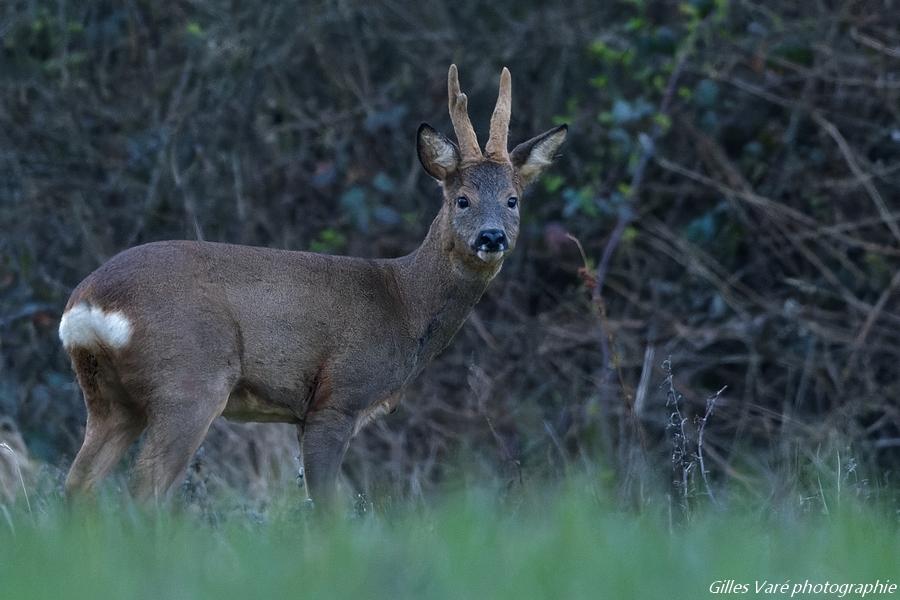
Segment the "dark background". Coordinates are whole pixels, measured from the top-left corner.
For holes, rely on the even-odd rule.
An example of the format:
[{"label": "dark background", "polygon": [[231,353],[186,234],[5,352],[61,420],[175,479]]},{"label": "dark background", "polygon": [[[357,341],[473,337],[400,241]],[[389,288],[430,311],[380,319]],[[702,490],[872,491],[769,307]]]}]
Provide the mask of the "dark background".
[{"label": "dark background", "polygon": [[[202,239],[375,257],[402,255],[417,246],[439,206],[439,191],[417,163],[414,133],[422,120],[452,134],[446,107],[446,67],[456,61],[476,129],[484,140],[502,65],[513,71],[512,145],[565,121],[571,129],[559,161],[524,198],[520,244],[448,351],[419,380],[398,413],[371,426],[354,442],[345,471],[358,490],[414,498],[456,481],[488,479],[504,487],[584,468],[628,497],[640,497],[647,481],[670,483],[686,501],[711,485],[735,496],[803,495],[823,468],[867,494],[892,479],[900,458],[900,205],[900,7],[896,2],[570,1],[551,7],[541,2],[216,2],[57,2],[2,2],[0,15],[0,413],[13,418],[36,460],[65,469],[81,442],[85,409],[55,330],[70,289],[101,263],[125,247],[162,238]],[[292,427],[217,425],[192,471],[249,490],[290,474],[295,465]],[[701,441],[698,435],[710,397],[716,398]],[[584,245],[585,261],[567,231]]]}]

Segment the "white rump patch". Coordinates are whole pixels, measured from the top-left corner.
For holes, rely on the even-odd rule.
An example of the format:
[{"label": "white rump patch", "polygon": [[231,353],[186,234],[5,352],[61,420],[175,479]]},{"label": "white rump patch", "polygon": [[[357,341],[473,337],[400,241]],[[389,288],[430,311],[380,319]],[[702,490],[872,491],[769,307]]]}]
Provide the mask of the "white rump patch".
[{"label": "white rump patch", "polygon": [[64,313],[60,322],[59,335],[64,347],[93,347],[99,345],[104,345],[113,348],[122,348],[129,342],[132,332],[132,325],[128,318],[121,312],[117,311],[105,312],[101,308],[83,303],[79,303]]}]

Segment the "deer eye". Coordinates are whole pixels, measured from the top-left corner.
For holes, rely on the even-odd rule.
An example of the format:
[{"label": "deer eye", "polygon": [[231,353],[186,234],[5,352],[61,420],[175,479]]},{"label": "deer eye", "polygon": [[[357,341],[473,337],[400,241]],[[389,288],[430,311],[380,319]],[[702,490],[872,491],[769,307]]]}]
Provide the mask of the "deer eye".
[{"label": "deer eye", "polygon": [[469,207],[469,199],[464,196],[459,196],[456,201],[459,208],[464,209],[468,207]]},{"label": "deer eye", "polygon": [[508,199],[507,203],[509,208],[514,208],[517,206],[518,202],[518,198],[514,196]]}]

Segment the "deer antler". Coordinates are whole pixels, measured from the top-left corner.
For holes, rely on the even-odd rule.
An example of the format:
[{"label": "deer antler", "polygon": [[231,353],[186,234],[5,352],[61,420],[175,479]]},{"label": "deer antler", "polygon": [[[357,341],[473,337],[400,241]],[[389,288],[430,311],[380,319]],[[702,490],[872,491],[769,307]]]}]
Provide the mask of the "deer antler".
[{"label": "deer antler", "polygon": [[460,91],[457,68],[455,64],[451,64],[448,74],[448,88],[449,110],[459,146],[462,163],[479,161],[483,158],[474,129],[467,113],[467,96]]},{"label": "deer antler", "polygon": [[509,71],[505,66],[501,74],[498,98],[495,107],[491,120],[489,138],[485,147],[487,158],[496,161],[509,162],[508,143],[508,133],[511,111],[511,76]]}]

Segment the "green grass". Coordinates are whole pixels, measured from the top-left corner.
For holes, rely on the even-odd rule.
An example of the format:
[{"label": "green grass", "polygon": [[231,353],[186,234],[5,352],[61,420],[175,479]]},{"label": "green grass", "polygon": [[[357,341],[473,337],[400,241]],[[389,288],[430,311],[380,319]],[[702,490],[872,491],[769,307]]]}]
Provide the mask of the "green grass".
[{"label": "green grass", "polygon": [[360,598],[588,598],[691,599],[713,597],[708,588],[714,580],[731,579],[749,584],[751,598],[755,580],[861,583],[889,579],[900,582],[900,531],[895,513],[856,505],[837,514],[785,517],[764,512],[708,512],[685,523],[670,525],[666,511],[622,512],[595,498],[586,488],[572,485],[565,491],[537,493],[501,500],[487,492],[470,492],[420,509],[402,508],[378,515],[321,522],[283,505],[269,510],[262,524],[243,516],[224,516],[215,527],[204,518],[170,510],[144,514],[128,504],[104,502],[99,508],[70,510],[55,503],[31,513],[17,507],[10,522],[0,519],[0,599],[195,598],[355,597]]}]

